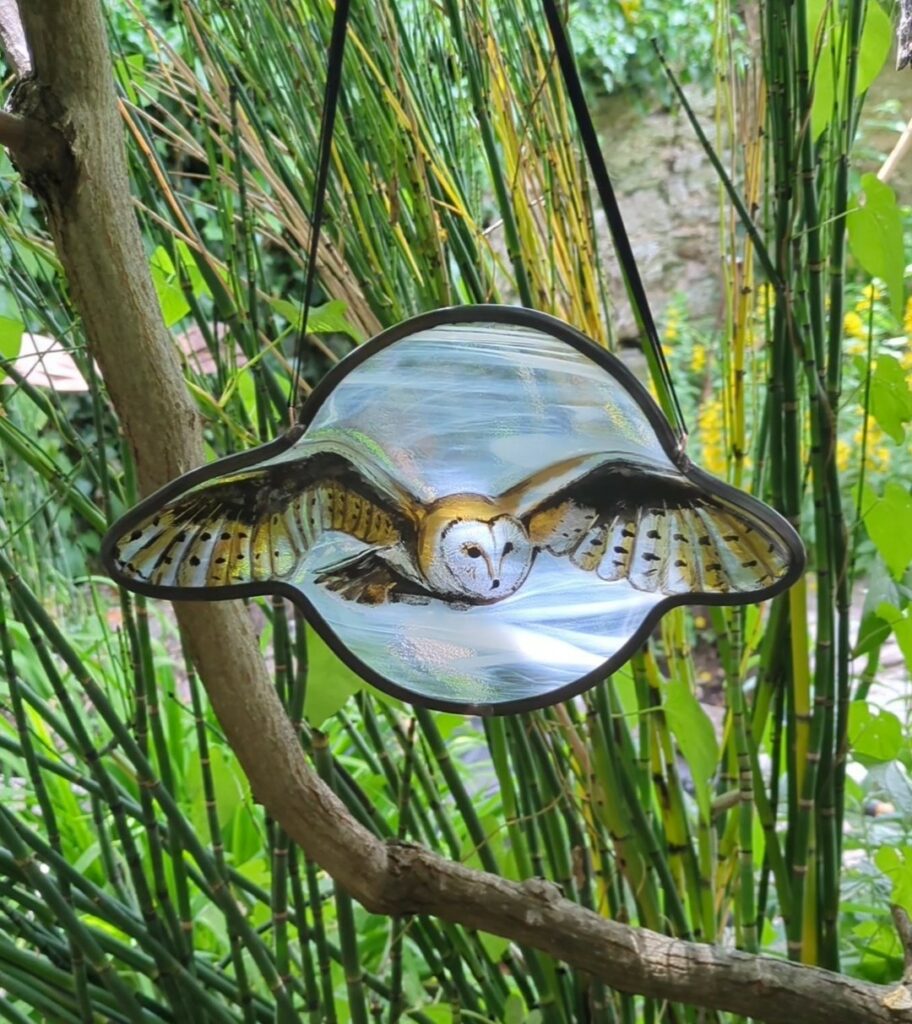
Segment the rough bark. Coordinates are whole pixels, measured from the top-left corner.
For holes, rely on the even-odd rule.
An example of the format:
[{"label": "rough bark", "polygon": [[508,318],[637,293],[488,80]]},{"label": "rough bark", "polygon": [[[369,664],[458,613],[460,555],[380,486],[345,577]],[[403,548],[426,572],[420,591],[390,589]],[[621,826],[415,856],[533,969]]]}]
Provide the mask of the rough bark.
[{"label": "rough bark", "polygon": [[0,46],[9,69],[15,76],[21,78],[31,72],[31,62],[20,15],[17,0],[0,0]]},{"label": "rough bark", "polygon": [[[368,909],[385,914],[430,914],[536,947],[620,990],[728,1010],[773,1024],[910,1024],[912,1011],[892,1011],[885,1002],[890,990],[813,968],[681,941],[609,921],[563,898],[555,886],[538,880],[517,883],[468,869],[413,845],[383,843],[358,824],[309,766],[267,675],[249,620],[240,603],[178,605],[178,613],[213,706],[258,799],[306,852]],[[44,201],[48,222],[89,340],[135,457],[144,493],[203,461],[199,416],[185,389],[172,339],[162,324],[130,199],[122,133],[98,0],[29,0],[23,15],[39,84],[28,115],[43,120],[71,144],[71,174],[29,172],[26,179]]]},{"label": "rough bark", "polygon": [[897,27],[897,46],[896,69],[901,70],[912,63],[912,0],[900,0],[899,7],[899,17]]}]

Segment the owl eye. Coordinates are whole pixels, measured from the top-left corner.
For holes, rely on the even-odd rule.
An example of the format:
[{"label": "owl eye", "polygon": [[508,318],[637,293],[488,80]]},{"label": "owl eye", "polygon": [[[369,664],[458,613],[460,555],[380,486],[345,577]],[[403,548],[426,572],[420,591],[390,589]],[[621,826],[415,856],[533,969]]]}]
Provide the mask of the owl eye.
[{"label": "owl eye", "polygon": [[514,550],[514,543],[507,541],[504,546],[502,554],[506,555]]},{"label": "owl eye", "polygon": [[482,550],[478,545],[472,544],[464,547],[464,553],[471,558],[478,558],[482,556]]}]

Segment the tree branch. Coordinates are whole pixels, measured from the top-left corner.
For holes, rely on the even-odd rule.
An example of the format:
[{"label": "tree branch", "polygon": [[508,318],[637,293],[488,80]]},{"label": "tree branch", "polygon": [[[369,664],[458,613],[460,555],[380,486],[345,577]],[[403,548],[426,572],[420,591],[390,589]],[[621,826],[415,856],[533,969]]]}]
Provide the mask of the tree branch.
[{"label": "tree branch", "polygon": [[21,79],[30,73],[32,66],[17,0],[0,0],[0,48],[10,70],[16,77]]},{"label": "tree branch", "polygon": [[[538,948],[620,990],[723,1009],[777,1024],[910,1024],[912,1013],[893,1013],[882,1002],[888,990],[817,969],[676,940],[609,921],[565,899],[553,885],[535,880],[517,883],[462,867],[414,845],[383,843],[357,823],[310,768],[268,676],[247,613],[238,602],[175,606],[215,711],[257,797],[300,847],[370,910],[388,914],[430,914]],[[40,182],[48,221],[93,353],[99,363],[131,448],[145,494],[204,460],[200,419],[184,385],[175,348],[160,316],[130,198],[122,133],[98,0],[29,0],[24,19],[49,124],[71,138],[76,172],[68,188],[56,182]]]},{"label": "tree branch", "polygon": [[912,63],[912,0],[899,0],[900,12],[897,27],[897,46],[896,69],[901,70]]},{"label": "tree branch", "polygon": [[61,181],[67,180],[72,169],[72,161],[69,147],[63,134],[39,120],[0,110],[0,144],[8,149],[12,160],[25,178],[37,182],[40,178],[54,177]]},{"label": "tree branch", "polygon": [[893,175],[904,157],[912,146],[912,119],[910,119],[890,153],[878,171],[877,176],[880,181],[887,182]]},{"label": "tree branch", "polygon": [[904,955],[904,971],[903,978],[907,981],[912,981],[912,922],[909,915],[903,907],[893,904],[891,908],[891,913],[898,936],[900,940]]}]

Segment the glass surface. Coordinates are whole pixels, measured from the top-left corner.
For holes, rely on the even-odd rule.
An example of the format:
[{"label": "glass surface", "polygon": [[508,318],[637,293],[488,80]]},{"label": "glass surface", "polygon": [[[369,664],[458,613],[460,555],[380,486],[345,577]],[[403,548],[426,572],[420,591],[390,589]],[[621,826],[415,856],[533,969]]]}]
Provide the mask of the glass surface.
[{"label": "glass surface", "polygon": [[[301,440],[274,462],[295,460],[329,440],[342,438],[369,462],[377,459],[424,504],[460,492],[497,496],[545,468],[573,457],[590,455],[594,466],[609,458],[632,458],[674,470],[643,410],[605,369],[560,340],[535,329],[493,325],[440,325],[393,343],[350,372],[320,408]],[[468,704],[513,702],[557,690],[594,671],[624,645],[662,595],[642,593],[623,581],[608,583],[573,566],[566,558],[540,551],[522,586],[495,604],[473,605],[441,599],[419,604],[389,602],[367,607],[344,600],[312,581],[319,569],[360,548],[360,542],[337,532],[313,548],[294,580],[344,644],[375,671],[420,695]]]},{"label": "glass surface", "polygon": [[516,312],[517,322],[440,323],[445,311],[373,340],[343,363],[303,410],[307,427],[292,445],[261,461],[231,459],[232,472],[215,465],[147,500],[115,527],[106,545],[115,578],[146,593],[170,598],[231,596],[231,591],[300,593],[307,613],[360,672],[392,692],[434,706],[486,711],[543,705],[557,694],[580,689],[630,653],[660,606],[692,599],[730,603],[766,597],[800,569],[800,544],[782,519],[759,503],[697,473],[672,452],[672,436],[640,386],[610,357],[549,318]]}]

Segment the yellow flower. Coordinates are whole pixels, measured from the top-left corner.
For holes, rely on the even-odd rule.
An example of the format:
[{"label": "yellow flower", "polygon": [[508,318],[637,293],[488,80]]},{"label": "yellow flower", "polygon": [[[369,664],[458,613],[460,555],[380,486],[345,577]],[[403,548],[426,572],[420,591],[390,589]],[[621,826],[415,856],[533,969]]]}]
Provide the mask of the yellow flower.
[{"label": "yellow flower", "polygon": [[874,471],[883,472],[889,468],[891,460],[891,453],[889,448],[882,444],[869,451],[867,463],[869,468]]},{"label": "yellow flower", "polygon": [[[877,472],[884,472],[890,467],[892,455],[890,448],[886,445],[883,431],[873,416],[869,415],[867,419],[866,453],[865,466],[868,471]],[[865,438],[864,427],[860,426],[853,434],[853,441],[856,446],[860,446]]]},{"label": "yellow flower", "polygon": [[724,447],[724,416],[722,402],[717,399],[704,403],[698,414],[698,430],[702,445],[702,461],[705,468],[716,474],[724,474],[726,463]]},{"label": "yellow flower", "polygon": [[858,312],[847,312],[844,317],[844,331],[846,335],[859,339],[867,339],[867,331],[865,322]]},{"label": "yellow flower", "polygon": [[691,358],[691,371],[695,374],[699,374],[703,372],[706,366],[707,359],[705,345],[698,343],[694,345]]},{"label": "yellow flower", "polygon": [[861,355],[866,353],[867,349],[866,341],[858,338],[852,338],[845,344],[845,352],[849,355]]},{"label": "yellow flower", "polygon": [[912,337],[912,296],[910,296],[906,303],[904,312],[903,323],[904,331],[906,335]]},{"label": "yellow flower", "polygon": [[863,289],[862,297],[855,306],[857,312],[865,312],[870,310],[873,302],[879,300],[882,296],[882,290],[873,284],[870,284]]},{"label": "yellow flower", "polygon": [[846,440],[840,439],[837,442],[835,455],[837,468],[840,472],[845,472],[848,468],[851,460],[852,448]]},{"label": "yellow flower", "polygon": [[633,23],[635,20],[640,7],[640,0],[620,0],[620,5],[624,15],[628,22]]},{"label": "yellow flower", "polygon": [[679,327],[680,321],[680,315],[677,309],[672,306],[667,310],[667,320],[664,335],[665,341],[676,341],[680,335]]}]

